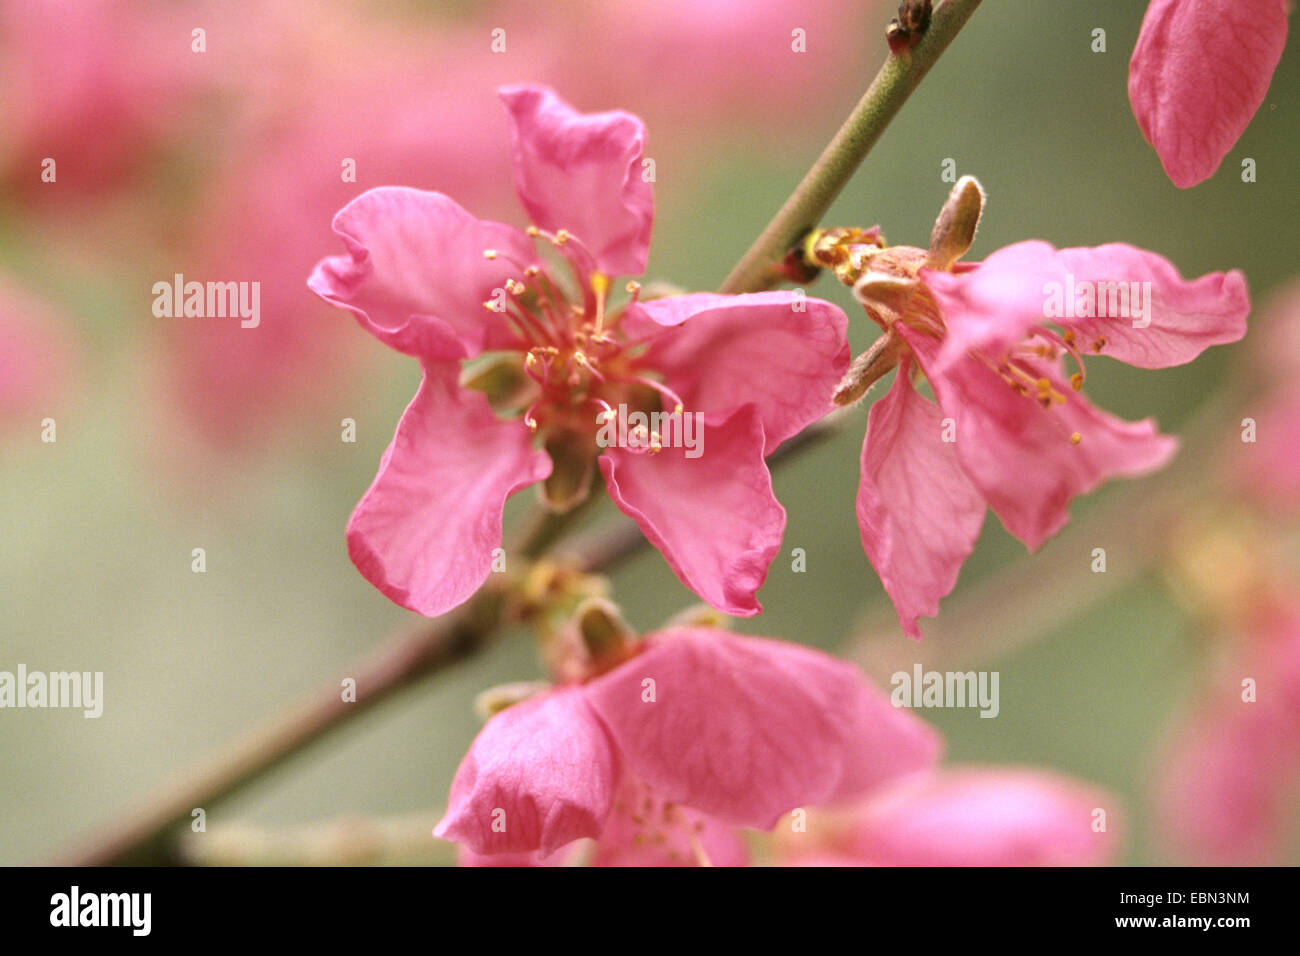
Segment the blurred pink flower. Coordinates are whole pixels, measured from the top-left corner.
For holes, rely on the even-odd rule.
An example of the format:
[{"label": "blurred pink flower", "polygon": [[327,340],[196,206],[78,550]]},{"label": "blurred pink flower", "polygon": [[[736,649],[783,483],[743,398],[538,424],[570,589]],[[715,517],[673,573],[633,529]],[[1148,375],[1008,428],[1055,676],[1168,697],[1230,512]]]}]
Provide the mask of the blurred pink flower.
[{"label": "blurred pink flower", "polygon": [[[1163,846],[1179,861],[1208,865],[1275,865],[1285,862],[1289,843],[1300,833],[1300,817],[1296,811],[1300,797],[1300,602],[1261,606],[1254,621],[1245,627],[1244,640],[1229,652],[1229,659],[1215,669],[1185,715],[1171,727],[1153,791],[1153,810]],[[1246,679],[1253,681],[1253,700],[1247,700]]]},{"label": "blurred pink flower", "polygon": [[1133,111],[1147,141],[1155,148],[1170,180],[1180,188],[1190,188],[1209,178],[1240,137],[1262,103],[1286,42],[1288,27],[1288,0],[1151,0],[1131,59],[1128,87]]},{"label": "blurred pink flower", "polygon": [[[87,196],[114,188],[138,174],[148,150],[174,134],[179,108],[197,89],[196,57],[190,50],[192,24],[170,4],[116,0],[43,0],[0,5],[0,88],[5,91],[6,110],[0,123],[0,178],[16,195],[53,204],[84,201]],[[56,181],[42,182],[42,161],[55,159]]]},{"label": "blurred pink flower", "polygon": [[[493,549],[501,544],[503,503],[515,490],[542,481],[549,501],[563,508],[584,495],[597,458],[611,497],[642,528],[686,585],[723,612],[746,616],[759,612],[756,595],[780,541],[785,513],[773,495],[764,455],[830,410],[830,394],[848,362],[845,315],[831,304],[783,291],[739,296],[693,295],[638,303],[635,283],[624,308],[611,303],[611,275],[640,273],[646,262],[653,210],[651,186],[640,174],[645,129],[637,118],[624,112],[580,115],[545,88],[517,85],[501,92],[511,115],[516,186],[532,223],[529,232],[475,218],[444,195],[405,188],[373,189],[343,208],[333,221],[349,252],[320,262],[308,283],[324,299],[349,310],[379,340],[422,361],[423,381],[381,463],[379,475],[348,523],[349,552],[360,571],[394,602],[433,617],[469,598],[490,574]],[[528,406],[521,417],[499,418],[484,392],[461,384],[461,360],[495,352],[513,353],[506,371],[519,379],[512,407]],[[691,415],[701,428],[697,452],[642,426],[636,441],[602,448],[598,435],[620,410],[662,411],[684,424]],[[572,275],[552,271],[529,238],[545,238]]]},{"label": "blurred pink flower", "polygon": [[[1189,362],[1208,346],[1241,339],[1250,305],[1240,272],[1216,273],[1188,282],[1162,257],[1124,244],[1058,250],[1039,240],[1001,248],[980,264],[953,264],[956,256],[900,246],[880,250],[854,288],[857,296],[903,354],[892,391],[871,408],[863,449],[857,510],[864,549],[896,607],[904,632],[919,638],[918,616],[937,614],[939,599],[950,591],[979,534],[986,506],[997,514],[1008,531],[1034,550],[1068,521],[1068,502],[1114,476],[1136,476],[1164,465],[1175,452],[1176,440],[1158,434],[1152,420],[1128,423],[1095,408],[1081,394],[1084,352],[1102,353],[1139,368],[1161,368]],[[914,366],[925,372],[936,401],[925,399],[911,384]],[[1067,382],[1062,361],[1068,353],[1079,369]],[[971,188],[965,179],[954,189],[951,203]]]},{"label": "blurred pink flower", "polygon": [[1116,797],[1065,775],[1033,768],[967,766],[918,774],[898,780],[846,814],[810,814],[805,832],[782,833],[778,862],[789,865],[842,866],[1100,866],[1114,863],[1121,847]]},{"label": "blurred pink flower", "polygon": [[1254,501],[1269,511],[1292,518],[1300,511],[1300,456],[1295,452],[1300,445],[1300,397],[1294,385],[1300,375],[1300,281],[1293,280],[1272,295],[1262,310],[1260,320],[1252,324],[1257,333],[1252,335],[1251,366],[1247,371],[1251,385],[1257,390],[1250,404],[1243,406],[1242,428],[1248,427],[1247,418],[1254,421],[1254,442],[1242,441],[1230,459],[1232,491]]},{"label": "blurred pink flower", "polygon": [[467,845],[476,854],[540,851],[542,858],[579,838],[598,838],[597,864],[688,862],[718,854],[711,862],[744,863],[746,853],[731,827],[770,829],[784,812],[804,804],[837,804],[857,799],[895,777],[929,767],[942,747],[936,733],[914,716],[898,709],[853,666],[812,649],[769,639],[738,636],[707,628],[673,628],[649,636],[638,654],[587,682],[556,687],[496,714],[475,739],[452,784],[449,808],[434,835]]}]

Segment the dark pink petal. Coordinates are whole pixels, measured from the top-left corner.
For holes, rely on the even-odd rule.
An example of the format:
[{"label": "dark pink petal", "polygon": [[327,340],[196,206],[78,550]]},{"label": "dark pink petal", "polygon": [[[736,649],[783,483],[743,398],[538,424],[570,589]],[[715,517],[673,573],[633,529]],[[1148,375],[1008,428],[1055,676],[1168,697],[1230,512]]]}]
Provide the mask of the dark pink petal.
[{"label": "dark pink petal", "polygon": [[435,836],[466,845],[476,854],[515,853],[538,850],[543,858],[576,839],[599,836],[610,810],[617,782],[618,762],[609,737],[578,687],[569,687],[545,693],[509,707],[492,717],[476,737],[453,780],[447,813],[433,832]]},{"label": "dark pink petal", "polygon": [[610,275],[639,275],[645,270],[653,217],[653,192],[641,169],[646,132],[640,119],[624,111],[580,114],[546,87],[523,85],[505,87],[500,92],[510,114],[517,190],[533,225],[554,233],[563,228],[579,239],[594,256],[597,268]]},{"label": "dark pink petal", "polygon": [[[530,239],[519,230],[497,223],[478,220],[443,194],[401,187],[382,187],[367,191],[335,214],[333,228],[346,244],[348,254],[326,258],[318,264],[307,284],[327,301],[352,311],[362,326],[394,349],[427,358],[459,358],[510,345],[515,339],[504,317],[487,310],[484,303],[496,299],[508,278],[519,277],[519,263],[531,263],[535,255]],[[491,248],[501,254],[490,261],[483,253]]]},{"label": "dark pink petal", "polygon": [[749,865],[750,856],[746,842],[733,827],[691,809],[667,803],[626,770],[603,834],[599,839],[593,864],[597,866],[642,866],[663,867],[705,865],[734,867]]},{"label": "dark pink petal", "polygon": [[785,642],[736,635],[706,628],[676,628],[654,635],[646,651],[586,685],[588,697],[613,736],[628,767],[664,800],[690,807],[734,825],[770,829],[791,808],[859,798],[884,781],[929,766],[941,749],[936,734],[911,714],[893,707],[885,694],[871,686],[856,667],[817,651]]},{"label": "dark pink petal", "polygon": [[[945,369],[936,362],[937,343],[906,328],[898,329],[918,356],[944,413],[954,419],[957,454],[964,470],[1009,531],[1033,550],[1068,522],[1068,504],[1073,497],[1092,491],[1109,477],[1142,475],[1165,465],[1177,449],[1177,440],[1157,433],[1153,420],[1128,423],[1100,411],[1062,380],[1057,368],[1022,360],[1037,375],[1047,378],[1067,401],[1043,409],[1033,397],[1017,393],[991,369],[971,358]],[[1070,441],[1074,432],[1081,436],[1078,445]]]},{"label": "dark pink petal", "polygon": [[521,422],[499,420],[482,393],[459,389],[455,363],[427,364],[421,386],[401,418],[394,438],[381,460],[377,477],[355,510],[346,529],[350,557],[364,576],[394,602],[432,618],[470,598],[491,572],[492,550],[501,545],[504,502],[514,491],[547,477],[552,464],[544,452],[533,450],[531,435]]},{"label": "dark pink petal", "polygon": [[[1161,368],[1188,363],[1209,346],[1237,341],[1244,336],[1250,307],[1244,278],[1239,271],[1211,273],[1191,281],[1184,280],[1174,266],[1156,254],[1123,244],[1055,250],[1050,244],[1036,240],[1017,243],[997,251],[975,269],[958,275],[924,270],[922,278],[940,306],[949,330],[939,361],[946,366],[962,359],[972,349],[994,357],[1003,355],[1038,326],[1055,325],[1076,331],[1078,349],[1084,356],[1095,354],[1094,343],[1105,338],[1100,353],[1141,368]],[[1087,304],[1078,298],[1083,288],[1101,292],[1091,316],[1072,315]]]},{"label": "dark pink petal", "polygon": [[725,413],[746,402],[755,403],[764,428],[768,455],[782,442],[834,409],[830,398],[848,366],[850,355],[846,336],[847,318],[834,304],[786,292],[767,292],[734,296],[704,293],[654,300],[632,306],[623,320],[625,332],[634,338],[650,337],[650,344],[640,364],[659,373],[682,398],[687,410]]},{"label": "dark pink petal", "polygon": [[[1113,864],[1120,848],[1117,799],[1110,794],[1062,775],[1029,768],[971,767],[919,775],[902,781],[866,803],[856,817],[844,849],[856,860],[882,866],[1090,866]],[[1104,811],[1105,830],[1094,830],[1095,810]]]},{"label": "dark pink petal", "polygon": [[748,617],[762,610],[756,596],[779,547],[786,513],[773,494],[771,477],[764,460],[764,433],[755,407],[747,404],[726,416],[704,416],[699,457],[689,457],[685,447],[666,447],[657,454],[639,453],[616,447],[608,448],[598,460],[611,498],[623,512],[635,520],[648,540],[657,547],[683,583],[708,603],[727,614]]},{"label": "dark pink petal", "polygon": [[1288,26],[1287,0],[1151,0],[1131,59],[1128,86],[1133,111],[1146,140],[1155,148],[1171,181],[1180,188],[1192,187],[1212,176],[1242,134],[1263,101],[1285,45]]},{"label": "dark pink petal", "polygon": [[940,598],[949,593],[979,534],[986,508],[983,498],[961,468],[954,442],[943,440],[943,411],[919,394],[910,382],[910,362],[902,363],[891,391],[871,407],[861,460],[861,480],[857,500],[857,513],[864,550],[894,603],[903,629],[910,637],[920,638],[917,617],[936,615]]}]

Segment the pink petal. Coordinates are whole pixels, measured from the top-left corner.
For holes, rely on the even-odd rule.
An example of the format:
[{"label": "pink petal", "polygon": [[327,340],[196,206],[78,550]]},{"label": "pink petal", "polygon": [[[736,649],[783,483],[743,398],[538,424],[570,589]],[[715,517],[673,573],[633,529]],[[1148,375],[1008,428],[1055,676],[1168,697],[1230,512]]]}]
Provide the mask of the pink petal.
[{"label": "pink petal", "polygon": [[640,275],[644,270],[648,254],[653,214],[653,187],[643,178],[642,159],[646,134],[641,120],[623,110],[582,115],[545,87],[520,85],[503,88],[500,92],[510,114],[517,190],[532,223],[552,233],[565,228],[590,250],[600,270],[610,275]]},{"label": "pink petal", "polygon": [[432,618],[470,598],[491,572],[492,550],[501,545],[504,502],[514,491],[547,477],[552,465],[544,452],[533,450],[531,436],[521,422],[498,420],[482,393],[459,389],[455,364],[426,365],[420,388],[401,418],[394,439],[381,460],[378,475],[352,515],[347,531],[349,555],[364,576],[394,602]]},{"label": "pink petal", "polygon": [[710,865],[728,867],[747,866],[750,860],[748,846],[736,830],[724,823],[688,808],[669,804],[626,771],[624,780],[614,801],[614,809],[598,842],[594,865],[614,867],[635,866],[669,867],[703,865],[700,852]]},{"label": "pink petal", "polygon": [[[1076,331],[1080,353],[1094,354],[1093,343],[1105,337],[1100,353],[1142,368],[1160,368],[1189,363],[1207,347],[1241,340],[1250,308],[1245,281],[1240,271],[1210,273],[1190,282],[1183,279],[1173,265],[1156,254],[1123,244],[1055,250],[1050,244],[1036,240],[1017,243],[999,250],[973,270],[959,274],[923,271],[923,279],[939,305],[949,329],[939,361],[946,366],[961,360],[971,349],[999,357],[1028,335],[1033,327],[1050,323]],[[1092,317],[1074,317],[1079,289],[1101,290]],[[1135,287],[1141,298],[1130,299],[1129,317],[1121,316],[1124,299]],[[1131,283],[1116,298],[1112,304],[1110,290],[1115,283]],[[1048,308],[1049,290],[1055,290],[1061,309]]]},{"label": "pink petal", "polygon": [[611,807],[617,781],[618,761],[607,734],[578,687],[548,692],[507,708],[490,719],[473,742],[453,781],[447,814],[434,830],[435,836],[467,845],[476,854],[512,853],[539,850],[543,858],[572,841],[600,834]]},{"label": "pink petal", "polygon": [[[348,254],[322,259],[309,279],[308,286],[327,301],[353,312],[363,327],[394,349],[428,358],[458,358],[509,345],[516,340],[504,319],[484,307],[520,269],[516,263],[533,261],[534,250],[528,237],[512,227],[477,219],[443,194],[401,187],[380,187],[362,194],[334,215],[333,228],[347,246]],[[491,261],[483,255],[489,248],[502,254]]]},{"label": "pink petal", "polygon": [[1285,45],[1288,26],[1286,0],[1151,0],[1131,59],[1128,88],[1133,111],[1147,141],[1155,148],[1171,181],[1180,188],[1193,187],[1211,176],[1242,134],[1263,101]]},{"label": "pink petal", "polygon": [[667,447],[657,454],[639,453],[620,448],[608,448],[598,460],[611,498],[623,512],[635,520],[648,540],[657,547],[683,583],[715,608],[735,616],[752,616],[762,609],[756,597],[778,548],[785,523],[785,511],[773,495],[771,477],[764,460],[764,434],[755,407],[747,404],[726,416],[704,416],[702,426],[703,441],[698,458],[687,457],[687,448]]},{"label": "pink petal", "polygon": [[[1070,499],[1093,490],[1109,477],[1142,475],[1165,465],[1177,449],[1177,440],[1157,433],[1153,420],[1128,423],[1098,410],[1062,380],[1057,367],[1024,359],[1022,363],[1050,381],[1066,402],[1044,410],[1032,397],[1018,394],[992,370],[970,358],[945,369],[935,361],[937,349],[934,341],[903,327],[899,330],[920,360],[943,411],[956,421],[956,450],[963,469],[1010,532],[1033,550],[1067,523]],[[1082,436],[1079,445],[1070,443],[1073,432]]]},{"label": "pink petal", "polygon": [[850,355],[846,336],[847,318],[836,305],[787,292],[768,292],[733,296],[704,293],[654,300],[632,306],[623,320],[626,334],[652,339],[640,364],[662,374],[690,411],[725,412],[749,401],[757,407],[766,437],[765,453],[770,454],[779,444],[834,409],[830,398],[848,366]]},{"label": "pink petal", "polygon": [[[925,774],[904,780],[864,805],[854,823],[847,845],[855,859],[883,866],[1091,866],[1113,863],[1120,848],[1116,797],[1060,774],[1029,768],[972,767]],[[1105,810],[1106,831],[1093,832],[1095,809]]]},{"label": "pink petal", "polygon": [[[936,758],[939,747],[936,735],[910,713],[897,709],[850,664],[799,645],[700,628],[676,628],[653,636],[648,650],[587,685],[588,698],[612,734],[629,768],[663,799],[707,813],[733,825],[769,829],[792,808],[859,797],[890,778],[925,767]],[[653,701],[646,698],[653,680]]]},{"label": "pink petal", "polygon": [[871,407],[861,460],[861,480],[857,500],[857,513],[864,550],[896,607],[903,630],[911,637],[920,638],[917,617],[937,615],[939,600],[953,589],[963,562],[973,549],[987,506],[960,466],[954,442],[943,442],[943,412],[917,392],[910,382],[910,362],[903,362],[889,393]]}]

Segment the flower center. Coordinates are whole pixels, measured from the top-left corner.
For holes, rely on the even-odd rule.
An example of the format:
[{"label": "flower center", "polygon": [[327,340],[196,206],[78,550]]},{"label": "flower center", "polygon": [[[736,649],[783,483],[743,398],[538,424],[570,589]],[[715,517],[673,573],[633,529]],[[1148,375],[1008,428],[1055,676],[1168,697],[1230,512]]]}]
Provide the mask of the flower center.
[{"label": "flower center", "polygon": [[[523,422],[546,443],[558,435],[578,453],[595,455],[595,437],[603,423],[617,417],[620,405],[631,411],[682,413],[682,398],[641,363],[642,342],[631,340],[619,326],[628,306],[637,301],[642,287],[634,281],[625,285],[628,298],[616,304],[611,301],[611,278],[594,268],[594,257],[574,234],[562,228],[553,234],[531,225],[527,233],[535,240],[548,244],[562,270],[553,270],[543,255],[531,262],[519,262],[492,248],[484,251],[485,258],[507,260],[519,270],[484,306],[504,320],[515,343],[513,350],[526,378]],[[629,450],[651,452],[662,450],[662,436],[644,425],[629,437]]]}]

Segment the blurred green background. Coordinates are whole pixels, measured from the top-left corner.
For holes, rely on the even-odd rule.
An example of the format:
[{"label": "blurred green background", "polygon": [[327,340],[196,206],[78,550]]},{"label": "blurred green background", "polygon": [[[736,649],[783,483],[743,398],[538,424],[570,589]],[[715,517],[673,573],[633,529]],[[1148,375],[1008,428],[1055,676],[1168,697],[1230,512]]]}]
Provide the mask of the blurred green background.
[{"label": "blurred green background", "polygon": [[[0,863],[40,862],[146,797],[164,779],[336,675],[410,617],[354,572],[342,531],[418,381],[418,366],[350,328],[349,347],[366,356],[363,388],[342,390],[287,438],[249,455],[190,459],[189,434],[163,421],[141,390],[154,368],[138,359],[158,327],[132,262],[74,261],[44,234],[40,219],[11,206],[0,221],[0,253],[7,269],[60,305],[86,344],[82,386],[60,419],[57,445],[42,445],[30,423],[0,443],[0,668],[103,670],[106,702],[99,721],[57,710],[0,713]],[[1145,5],[1135,2],[992,0],[984,4],[912,98],[827,217],[828,225],[881,225],[890,242],[923,246],[949,185],[939,178],[944,158],[981,180],[990,198],[971,259],[1032,236],[1064,246],[1124,241],[1162,253],[1187,276],[1235,267],[1245,270],[1255,304],[1296,272],[1297,57],[1288,50],[1258,115],[1211,182],[1185,192],[1171,186],[1135,124],[1126,98],[1127,65]],[[1069,591],[1072,605],[1009,652],[983,657],[979,666],[1001,672],[1001,713],[982,721],[975,710],[923,712],[944,732],[952,760],[1027,763],[1057,768],[1115,790],[1126,805],[1127,863],[1161,862],[1146,787],[1162,729],[1196,684],[1201,627],[1155,573],[1143,572],[1094,603],[1085,597],[1097,584],[1084,549],[1066,588],[1025,589],[1021,600],[1050,609]],[[470,702],[488,684],[540,676],[532,645],[517,633],[480,657],[391,700],[208,813],[209,830],[234,821],[272,828],[350,816],[434,814],[479,723]],[[654,246],[648,274],[695,290],[714,287],[763,226],[858,97],[883,57],[888,4],[876,4],[849,63],[829,72],[845,81],[800,91],[816,107],[770,124],[722,125],[689,154],[691,169],[659,165]],[[865,406],[837,437],[775,470],[776,492],[790,515],[783,546],[760,596],[766,613],[737,628],[835,649],[848,646],[862,621],[889,623],[888,601],[861,551],[853,510]],[[1213,350],[1191,366],[1151,373],[1100,360],[1089,362],[1088,395],[1124,418],[1152,416],[1176,435],[1232,376],[1243,374],[1245,345]],[[614,577],[614,596],[635,626],[651,629],[694,599],[649,548]],[[993,515],[946,608],[978,599],[980,584],[1027,560]],[[875,334],[845,292],[824,279],[809,291],[846,307],[856,350]],[[1119,484],[1074,505],[1075,523],[1136,503]],[[438,31],[443,14],[406,2],[390,14],[416,31]],[[1000,638],[998,608],[984,608],[971,644]],[[634,95],[617,103],[574,97],[578,107],[641,109]],[[1073,558],[1051,541],[1034,560],[1068,565]],[[339,246],[323,220],[315,254],[334,254]],[[1174,464],[1187,488],[1206,478],[1203,468]],[[356,418],[357,443],[340,443],[337,422]],[[789,551],[807,549],[808,573],[791,572]],[[1257,160],[1258,182],[1240,181],[1241,158]],[[190,572],[194,547],[206,548],[207,573]],[[941,618],[947,640],[959,637],[965,622]],[[1097,26],[1107,31],[1107,52],[1089,50]],[[512,183],[502,180],[499,208],[512,208]],[[503,115],[484,115],[499,136],[506,151]],[[651,125],[649,155],[669,131]],[[350,324],[346,314],[325,312],[321,321]],[[588,43],[604,43],[594,20]]]}]

